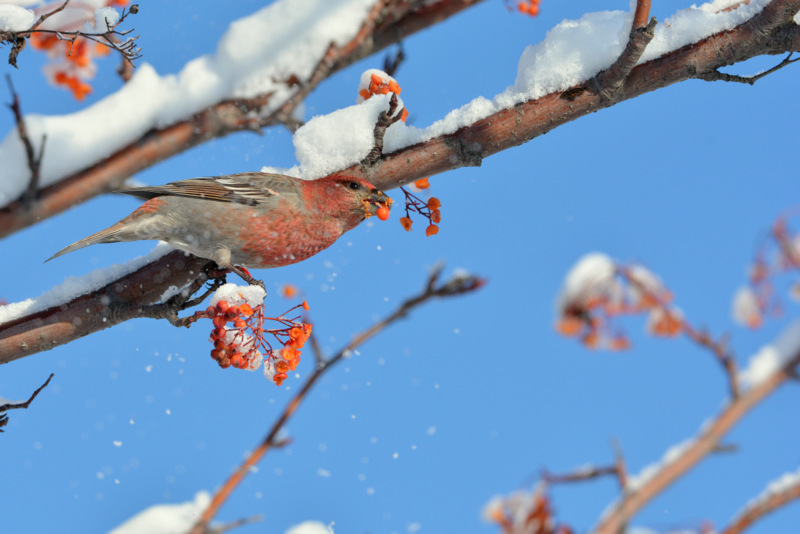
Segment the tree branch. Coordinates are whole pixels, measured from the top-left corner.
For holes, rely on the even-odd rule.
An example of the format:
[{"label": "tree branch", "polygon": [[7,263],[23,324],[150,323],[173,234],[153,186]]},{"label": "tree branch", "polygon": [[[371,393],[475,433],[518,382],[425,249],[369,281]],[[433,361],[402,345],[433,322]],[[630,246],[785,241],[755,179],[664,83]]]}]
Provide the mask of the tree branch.
[{"label": "tree branch", "polygon": [[439,283],[440,267],[431,274],[424,289],[417,295],[402,302],[395,311],[369,328],[354,336],[351,342],[330,359],[321,361],[273,424],[263,440],[247,457],[244,461],[230,476],[214,496],[211,503],[188,534],[202,534],[206,532],[207,526],[235,489],[244,479],[253,467],[258,464],[268,451],[277,446],[276,439],[279,433],[297,410],[311,389],[321,376],[364,343],[398,320],[404,318],[415,308],[435,298],[445,298],[475,291],[484,285],[484,280],[473,276],[456,276],[445,282]]},{"label": "tree branch", "polygon": [[8,417],[6,414],[7,411],[13,409],[27,409],[29,406],[38,395],[50,382],[54,375],[51,373],[46,381],[37,389],[33,393],[27,401],[18,403],[7,403],[0,406],[0,432],[4,432],[1,428],[8,423]]},{"label": "tree branch", "polygon": [[[100,161],[41,190],[39,203],[27,210],[17,200],[0,209],[0,237],[6,236],[96,196],[120,188],[128,177],[165,159],[218,137],[241,131],[257,131],[268,126],[295,123],[291,118],[296,108],[325,78],[359,60],[478,3],[483,0],[441,0],[432,3],[428,2],[399,0],[379,0],[356,36],[341,47],[331,46],[320,60],[310,77],[295,84],[292,93],[279,105],[275,105],[273,92],[251,98],[222,101],[169,126],[152,130]],[[268,114],[261,111],[268,103],[276,109]]]},{"label": "tree branch", "polygon": [[44,152],[46,138],[46,134],[42,136],[38,156],[28,134],[21,108],[19,97],[14,88],[10,75],[6,74],[6,78],[12,97],[12,102],[9,106],[15,118],[18,134],[24,146],[27,160],[31,175],[28,186],[20,199],[21,206],[25,209],[30,207],[35,201],[39,192],[39,187],[41,163]]},{"label": "tree branch", "polygon": [[700,434],[673,459],[659,471],[636,487],[623,494],[602,518],[594,530],[594,534],[618,534],[632,517],[657,495],[673,482],[681,477],[709,454],[716,450],[722,439],[741,418],[752,408],[780,387],[792,374],[794,370],[800,363],[800,349],[797,349],[785,362],[768,377],[734,399],[723,409],[721,413],[704,426]]},{"label": "tree branch", "polygon": [[[129,319],[145,316],[147,305],[158,301],[163,293],[172,286],[182,287],[196,279],[208,260],[199,258],[175,251],[129,274],[112,281],[98,289],[61,304],[0,324],[0,364],[5,363],[64,344],[89,334],[109,327]],[[124,313],[120,313],[121,305],[128,305]]]},{"label": "tree branch", "polygon": [[769,485],[763,493],[745,506],[745,507],[729,525],[720,531],[720,534],[739,534],[744,531],[757,521],[772,512],[786,505],[792,501],[800,498],[800,473],[785,474],[786,479],[779,479]]},{"label": "tree branch", "polygon": [[[529,141],[561,125],[621,101],[697,76],[701,72],[706,72],[763,54],[783,54],[794,46],[800,48],[800,27],[791,19],[800,8],[800,0],[774,0],[756,16],[734,29],[714,35],[634,68],[611,102],[590,91],[576,91],[581,85],[503,110],[462,129],[382,156],[373,166],[363,169],[359,163],[339,172],[365,178],[381,190],[386,191],[435,174],[467,165],[479,165],[482,158]],[[90,196],[108,188],[110,179],[122,179],[132,167],[141,168],[178,150],[186,142],[193,143],[214,128],[203,123],[222,119],[219,114],[226,105],[234,123],[245,120],[237,104],[226,103],[196,116],[197,133],[194,126],[182,123],[155,133],[125,156],[118,154],[97,165],[97,170],[75,180],[62,181],[44,190],[40,203],[26,213],[16,204],[0,210],[0,235],[6,234],[63,209],[88,191]],[[0,364],[111,326],[107,323],[85,322],[78,327],[72,324],[70,313],[81,315],[84,307],[102,310],[103,293],[96,292],[60,306],[66,315],[53,311],[48,320],[73,325],[68,328],[56,327],[49,321],[48,342],[43,342],[38,338],[40,315],[19,319],[12,326],[0,324]],[[171,259],[160,259],[141,269],[156,273],[170,270]],[[183,286],[191,280],[183,273],[172,272],[169,285]],[[63,190],[63,195],[46,193],[56,189]],[[195,269],[199,269],[201,260],[193,258]],[[412,20],[434,21],[421,16]],[[340,61],[352,60],[356,55],[350,55]],[[146,278],[141,278],[143,284],[152,283]]]}]

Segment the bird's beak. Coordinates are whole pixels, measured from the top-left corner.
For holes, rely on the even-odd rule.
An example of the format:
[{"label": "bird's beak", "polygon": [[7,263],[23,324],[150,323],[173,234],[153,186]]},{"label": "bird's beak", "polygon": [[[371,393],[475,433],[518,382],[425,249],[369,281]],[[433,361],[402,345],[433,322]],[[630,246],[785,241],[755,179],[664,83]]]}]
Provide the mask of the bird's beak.
[{"label": "bird's beak", "polygon": [[382,207],[385,207],[390,210],[393,200],[382,192],[377,189],[372,189],[366,197],[361,200],[365,215],[366,218],[376,214],[377,210]]}]

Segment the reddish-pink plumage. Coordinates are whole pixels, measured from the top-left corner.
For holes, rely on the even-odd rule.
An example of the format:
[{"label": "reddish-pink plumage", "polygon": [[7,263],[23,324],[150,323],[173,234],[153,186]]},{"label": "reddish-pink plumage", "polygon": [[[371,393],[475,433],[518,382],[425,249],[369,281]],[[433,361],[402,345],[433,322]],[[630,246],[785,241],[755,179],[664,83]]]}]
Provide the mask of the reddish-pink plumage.
[{"label": "reddish-pink plumage", "polygon": [[165,241],[177,248],[214,261],[222,268],[231,268],[235,265],[253,268],[277,267],[301,261],[330,246],[345,232],[376,212],[379,207],[391,206],[391,199],[362,179],[349,176],[336,176],[306,181],[284,175],[254,172],[215,177],[190,179],[159,186],[128,189],[121,192],[148,199],[143,205],[121,221],[58,252],[51,259],[91,244],[152,239]]}]

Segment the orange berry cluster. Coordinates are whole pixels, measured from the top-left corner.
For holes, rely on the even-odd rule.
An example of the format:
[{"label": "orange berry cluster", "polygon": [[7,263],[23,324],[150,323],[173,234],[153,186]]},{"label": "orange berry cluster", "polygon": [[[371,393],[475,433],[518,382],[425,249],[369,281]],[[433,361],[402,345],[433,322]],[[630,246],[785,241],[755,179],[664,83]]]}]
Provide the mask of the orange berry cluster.
[{"label": "orange berry cluster", "polygon": [[[779,292],[775,287],[775,279],[778,275],[791,270],[800,270],[800,236],[789,227],[789,214],[776,218],[768,239],[761,246],[749,270],[748,286],[740,291],[736,300],[734,314],[738,321],[753,329],[760,327],[767,317],[781,315],[784,306]],[[788,288],[790,294],[795,300],[800,300],[800,283],[796,282]]]},{"label": "orange berry cluster", "polygon": [[[259,367],[263,360],[263,356],[258,349],[260,345],[252,338],[244,333],[250,324],[243,318],[254,316],[256,312],[246,303],[231,306],[226,300],[220,300],[215,306],[211,306],[206,309],[207,316],[212,319],[214,327],[210,336],[210,341],[215,345],[211,352],[211,357],[223,368],[230,367],[253,370]],[[232,323],[231,327],[227,327],[227,323]]]},{"label": "orange berry cluster", "polygon": [[521,13],[526,14],[533,17],[538,15],[540,10],[540,0],[526,0],[517,2],[517,11]]},{"label": "orange berry cluster", "polygon": [[[359,95],[366,101],[374,95],[393,93],[399,96],[399,95],[402,90],[398,83],[392,79],[384,80],[381,76],[376,73],[372,73],[370,79],[370,83],[367,88],[363,88],[359,91]],[[401,119],[404,123],[408,117],[408,113],[404,106],[401,113]]]},{"label": "orange berry cluster", "polygon": [[573,530],[566,524],[557,524],[550,501],[544,490],[546,486],[540,485],[531,492],[517,492],[506,497],[494,500],[487,508],[486,513],[488,519],[498,524],[503,534],[573,534]]},{"label": "orange berry cluster", "polygon": [[[406,231],[411,231],[412,227],[412,220],[409,213],[414,212],[418,213],[429,220],[429,224],[426,230],[426,236],[430,237],[437,234],[439,230],[438,224],[441,222],[441,215],[440,211],[441,203],[438,198],[432,197],[426,202],[421,199],[404,188],[400,187],[405,196],[405,205],[406,215],[400,218],[400,223]],[[424,178],[414,182],[416,187],[423,190],[429,188],[428,178]]]},{"label": "orange berry cluster", "polygon": [[[276,385],[281,385],[286,378],[289,371],[295,370],[300,361],[300,350],[308,339],[313,325],[300,322],[296,319],[287,319],[285,315],[300,307],[308,311],[307,301],[290,309],[283,315],[273,318],[264,317],[262,304],[253,309],[248,303],[231,304],[225,300],[219,300],[215,306],[209,306],[205,311],[195,313],[211,319],[214,326],[209,339],[214,345],[210,355],[223,368],[233,367],[239,369],[256,370],[263,362],[265,375],[274,381]],[[264,327],[267,320],[277,321],[281,327],[270,329]],[[282,347],[275,349],[267,338],[268,334],[274,337]]]},{"label": "orange berry cluster", "polygon": [[[56,33],[33,32],[30,37],[30,43],[34,49],[46,51],[51,58],[62,58],[66,61],[45,67],[45,72],[52,83],[70,90],[77,100],[83,100],[92,90],[92,86],[85,81],[93,76],[96,70],[92,59],[110,54],[110,49],[101,43],[93,42],[83,37],[78,37],[73,40],[65,37],[59,37]],[[70,22],[69,27],[56,28],[63,31],[73,31],[82,26],[84,22],[93,20],[94,11],[90,9],[84,9],[86,15]],[[107,0],[105,6],[122,7],[127,5],[129,0]],[[98,33],[102,33],[105,29],[98,29]],[[81,12],[76,9],[76,13]]]},{"label": "orange berry cluster", "polygon": [[613,278],[599,278],[562,304],[556,324],[557,333],[569,337],[579,337],[582,343],[589,348],[594,349],[602,347],[612,350],[627,350],[631,344],[625,333],[614,328],[614,319],[619,316],[645,313],[649,313],[647,329],[653,335],[663,337],[673,337],[681,334],[686,326],[681,311],[670,306],[672,295],[656,278],[643,268],[636,266],[629,268],[617,266]]}]

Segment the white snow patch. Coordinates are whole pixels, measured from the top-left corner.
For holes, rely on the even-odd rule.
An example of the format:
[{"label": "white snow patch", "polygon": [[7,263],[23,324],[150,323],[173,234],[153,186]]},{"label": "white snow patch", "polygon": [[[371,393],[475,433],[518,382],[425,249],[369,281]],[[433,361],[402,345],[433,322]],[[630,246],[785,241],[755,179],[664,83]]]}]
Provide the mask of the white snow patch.
[{"label": "white snow patch", "polygon": [[227,283],[216,290],[210,301],[210,306],[215,306],[221,300],[226,300],[229,305],[240,305],[245,302],[253,308],[262,305],[267,294],[265,290],[259,286],[251,285],[239,285],[232,283]]},{"label": "white snow patch", "polygon": [[113,8],[107,7],[95,9],[94,15],[95,17],[95,29],[99,32],[104,32],[115,26],[119,20],[121,14]]},{"label": "white snow patch", "polygon": [[614,286],[615,284],[614,277],[616,268],[615,263],[609,256],[601,253],[590,253],[579,259],[566,276],[557,300],[556,308],[559,316],[570,304],[583,302],[588,300],[593,296]]},{"label": "white snow patch", "polygon": [[[150,64],[143,64],[137,68],[131,80],[115,93],[76,113],[58,116],[27,115],[25,119],[30,138],[37,141],[47,132],[47,150],[42,164],[41,187],[46,186],[97,161],[123,147],[154,127],[163,127],[223,100],[252,97],[258,94],[273,93],[264,112],[268,113],[282,105],[293,90],[286,81],[293,75],[306,81],[330,44],[342,45],[351,40],[360,28],[375,0],[282,0],[232,23],[220,41],[215,54],[203,56],[187,63],[180,73],[160,76]],[[29,175],[23,146],[15,128],[0,143],[0,159],[4,166],[4,178],[0,183],[0,207],[18,197],[26,186]]]},{"label": "white snow patch", "polygon": [[694,444],[695,438],[690,438],[669,448],[662,457],[660,461],[650,464],[645,467],[636,475],[629,476],[627,480],[626,489],[630,491],[634,491],[650,480],[666,467],[677,460],[686,450]]},{"label": "white snow patch", "polygon": [[211,497],[208,492],[202,491],[197,493],[194,500],[179,504],[165,504],[151,506],[133,517],[115,529],[111,530],[109,534],[181,534],[188,531],[211,502]]},{"label": "white snow patch", "polygon": [[326,525],[317,521],[307,521],[289,528],[284,534],[334,534],[333,523]]},{"label": "white snow patch", "polygon": [[[79,112],[62,116],[27,115],[26,120],[31,140],[48,133],[48,148],[42,166],[41,186],[47,186],[125,146],[153,127],[163,127],[223,100],[272,93],[265,114],[281,106],[292,92],[286,81],[293,75],[305,81],[331,42],[340,45],[353,38],[375,0],[281,0],[231,24],[214,55],[206,55],[189,62],[179,74],[159,76],[151,65],[145,64],[137,68],[133,78],[116,93]],[[631,14],[619,10],[585,14],[580,20],[565,20],[550,31],[543,42],[527,48],[521,56],[515,83],[492,99],[479,97],[424,129],[399,123],[388,129],[385,140],[386,153],[456,131],[500,110],[573,86],[612,64],[625,45],[631,22]],[[268,169],[272,171],[311,179],[356,164],[365,154],[366,139],[371,140],[377,108],[387,100],[373,97],[366,103],[341,110],[326,118],[311,121],[295,134],[298,165],[291,169]],[[748,5],[721,14],[717,11],[732,4],[730,0],[716,0],[711,3],[682,10],[656,27],[654,38],[643,55],[642,63],[719,31],[735,27],[760,11],[768,0],[754,0]],[[0,207],[17,198],[24,189],[30,176],[22,145],[14,129],[0,144],[0,161],[4,161],[5,179],[0,183]]]},{"label": "white snow patch", "polygon": [[753,328],[761,325],[761,313],[756,294],[751,287],[746,286],[739,289],[734,296],[732,307],[732,316],[735,322]]},{"label": "white snow patch", "polygon": [[739,374],[739,382],[743,390],[747,390],[753,388],[772,375],[800,352],[800,321],[796,321],[785,329],[773,343],[765,346],[755,355],[751,358],[748,365]]},{"label": "white snow patch", "polygon": [[25,31],[32,26],[35,20],[35,15],[33,11],[16,5],[0,4],[0,31],[15,32]]},{"label": "white snow patch", "polygon": [[173,251],[172,247],[165,243],[161,242],[149,253],[121,264],[116,264],[93,271],[85,275],[68,277],[63,283],[45,292],[37,298],[33,298],[0,307],[0,324],[11,321],[23,316],[28,315],[66,303],[81,295],[89,293],[112,282]]},{"label": "white snow patch", "polygon": [[793,19],[796,24],[800,25],[800,11],[799,11],[794,15]]}]

